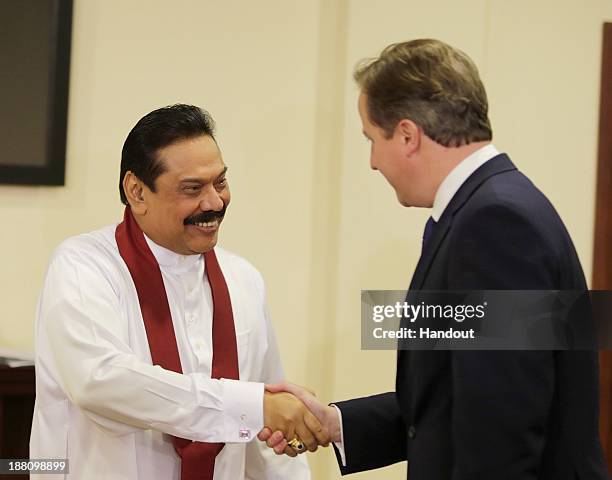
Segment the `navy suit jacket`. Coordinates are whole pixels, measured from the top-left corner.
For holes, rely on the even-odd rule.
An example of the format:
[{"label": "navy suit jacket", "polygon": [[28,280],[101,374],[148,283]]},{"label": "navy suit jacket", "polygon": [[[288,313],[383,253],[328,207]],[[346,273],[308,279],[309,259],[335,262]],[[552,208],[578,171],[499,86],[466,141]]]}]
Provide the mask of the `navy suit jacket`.
[{"label": "navy suit jacket", "polygon": [[[582,351],[400,351],[397,356],[396,392],[335,403],[342,411],[344,445],[348,466],[340,468],[343,474],[372,469],[408,459],[409,480],[604,480],[608,478],[598,435],[598,360],[596,352]],[[419,262],[410,285],[410,290],[586,290],[586,282],[572,242],[560,218],[548,200],[512,163],[506,155],[501,154],[488,161],[473,173],[453,197],[439,221]]]}]

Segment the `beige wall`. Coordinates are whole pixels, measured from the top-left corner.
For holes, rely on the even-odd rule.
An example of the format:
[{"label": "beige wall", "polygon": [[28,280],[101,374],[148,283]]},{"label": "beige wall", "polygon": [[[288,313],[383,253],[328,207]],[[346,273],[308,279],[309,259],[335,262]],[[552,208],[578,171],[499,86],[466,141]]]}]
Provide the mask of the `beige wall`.
[{"label": "beige wall", "polygon": [[[364,142],[355,108],[357,91],[349,81],[351,69],[359,59],[376,54],[389,43],[420,37],[440,38],[466,51],[478,65],[488,90],[495,145],[502,151],[509,153],[515,162],[552,200],[571,233],[588,279],[591,274],[601,39],[602,21],[612,21],[612,4],[601,1],[572,2],[479,0],[412,2],[396,0],[363,1],[353,0],[348,3],[348,25],[345,100],[339,197],[340,210],[338,269],[334,323],[336,342],[334,352],[335,375],[330,398],[337,399],[386,391],[394,388],[395,352],[360,351],[358,290],[367,288],[388,289],[406,289],[419,256],[422,231],[428,212],[400,207],[382,176],[368,170],[368,145]],[[353,477],[381,480],[404,478],[405,464]],[[337,468],[329,464],[326,478],[337,478]]]},{"label": "beige wall", "polygon": [[[591,272],[601,30],[603,20],[612,21],[612,5],[604,0],[570,1],[434,0],[425,3],[394,0],[247,1],[75,0],[66,182],[65,188],[0,186],[1,248],[5,254],[0,280],[4,318],[0,322],[0,346],[31,350],[34,304],[49,255],[62,238],[120,220],[121,209],[116,188],[121,145],[130,127],[145,113],[166,103],[187,102],[205,106],[217,120],[220,143],[230,172],[233,202],[222,231],[221,243],[251,260],[263,272],[288,377],[314,387],[325,402],[393,389],[394,352],[361,352],[359,338],[359,289],[405,289],[418,258],[421,232],[428,212],[400,207],[384,179],[368,169],[368,147],[363,139],[355,106],[357,93],[349,74],[358,59],[376,54],[389,42],[424,36],[440,38],[465,50],[478,63],[489,93],[495,145],[511,157],[553,201],[573,237],[588,278]],[[339,478],[331,450],[310,457],[317,480]],[[402,478],[405,465],[353,477],[382,480]]]}]

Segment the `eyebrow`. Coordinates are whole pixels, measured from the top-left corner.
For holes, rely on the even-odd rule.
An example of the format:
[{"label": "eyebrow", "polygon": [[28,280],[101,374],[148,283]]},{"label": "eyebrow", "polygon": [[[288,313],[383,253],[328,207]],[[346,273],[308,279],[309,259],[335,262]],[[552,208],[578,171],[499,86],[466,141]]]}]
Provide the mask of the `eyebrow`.
[{"label": "eyebrow", "polygon": [[[181,184],[188,183],[194,183],[203,184],[202,179],[200,178],[185,178],[180,181]],[[221,173],[213,180],[213,183],[223,177],[226,173],[229,167],[225,166]]]},{"label": "eyebrow", "polygon": [[217,176],[215,180],[217,180],[221,178],[221,177],[225,175],[228,169],[228,168],[229,167],[225,166],[221,173]]}]

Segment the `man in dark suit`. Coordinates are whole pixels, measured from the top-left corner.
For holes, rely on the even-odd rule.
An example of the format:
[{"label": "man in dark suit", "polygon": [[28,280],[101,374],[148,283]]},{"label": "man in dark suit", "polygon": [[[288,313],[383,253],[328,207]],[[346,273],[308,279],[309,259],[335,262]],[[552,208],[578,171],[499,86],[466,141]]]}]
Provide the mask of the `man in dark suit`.
[{"label": "man in dark suit", "polygon": [[[359,108],[364,134],[371,142],[371,166],[389,181],[402,205],[433,208],[425,229],[422,253],[409,290],[585,290],[587,285],[573,244],[558,214],[543,194],[519,171],[505,154],[500,154],[490,142],[492,137],[486,94],[474,63],[463,53],[437,40],[419,40],[388,46],[379,57],[358,68],[354,76],[360,88]],[[332,434],[342,474],[368,470],[408,459],[409,480],[603,480],[608,478],[598,436],[598,365],[596,351],[416,351],[398,350],[396,391],[324,406],[302,388],[289,384],[269,387],[273,390],[286,389],[302,398]],[[265,432],[260,436],[279,452],[289,448],[277,433]]]}]

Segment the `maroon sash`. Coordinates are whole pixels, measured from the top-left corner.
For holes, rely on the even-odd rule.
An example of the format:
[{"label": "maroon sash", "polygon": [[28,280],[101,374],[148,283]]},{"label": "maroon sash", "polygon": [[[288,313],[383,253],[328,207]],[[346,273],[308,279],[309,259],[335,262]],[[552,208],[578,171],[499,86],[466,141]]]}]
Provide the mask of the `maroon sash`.
[{"label": "maroon sash", "polygon": [[[115,236],[120,254],[128,267],[136,288],[153,363],[171,371],[182,373],[178,349],[169,306],[160,268],[145,239],[142,231],[135,220],[130,208],[126,207],[123,222],[117,226]],[[212,378],[239,379],[238,358],[234,323],[230,297],[226,283],[213,249],[204,253],[206,272],[212,293],[213,307],[212,341],[213,345]],[[213,480],[215,459],[225,443],[202,443],[173,436],[173,444],[181,460],[181,480]]]}]

